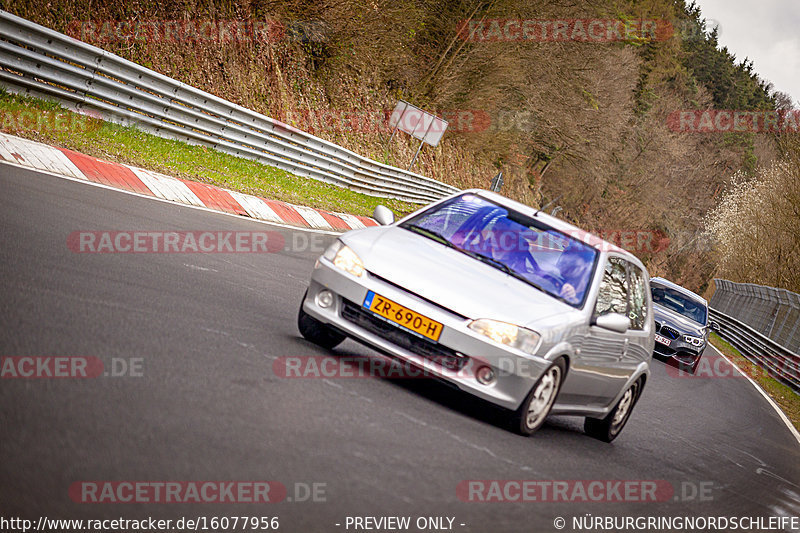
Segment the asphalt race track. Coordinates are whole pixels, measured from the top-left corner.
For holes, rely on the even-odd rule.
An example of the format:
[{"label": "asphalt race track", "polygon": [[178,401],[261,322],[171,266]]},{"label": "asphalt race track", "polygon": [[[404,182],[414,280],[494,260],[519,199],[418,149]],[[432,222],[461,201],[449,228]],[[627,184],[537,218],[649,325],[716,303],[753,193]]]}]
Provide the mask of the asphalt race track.
[{"label": "asphalt race track", "polygon": [[[0,164],[0,356],[86,356],[101,359],[108,374],[91,379],[0,379],[0,505],[3,517],[106,518],[257,516],[279,517],[281,532],[364,531],[347,526],[347,517],[409,516],[454,518],[452,530],[470,532],[553,531],[556,517],[565,517],[568,532],[575,516],[800,516],[800,445],[772,408],[745,379],[677,377],[656,360],[645,392],[623,434],[611,445],[584,436],[579,418],[553,417],[535,437],[525,439],[506,430],[499,411],[433,381],[385,379],[285,379],[272,370],[276,359],[291,356],[379,358],[375,353],[349,340],[330,353],[301,339],[295,325],[297,309],[316,257],[332,238],[149,199]],[[275,231],[282,235],[288,249],[277,253],[77,254],[66,245],[71,232],[106,231]],[[88,481],[277,481],[289,490],[280,503],[78,503],[69,495],[71,484]],[[658,480],[674,489],[663,501],[574,501],[509,503],[462,501],[456,488],[464,480]],[[305,489],[316,486],[316,498]]]}]

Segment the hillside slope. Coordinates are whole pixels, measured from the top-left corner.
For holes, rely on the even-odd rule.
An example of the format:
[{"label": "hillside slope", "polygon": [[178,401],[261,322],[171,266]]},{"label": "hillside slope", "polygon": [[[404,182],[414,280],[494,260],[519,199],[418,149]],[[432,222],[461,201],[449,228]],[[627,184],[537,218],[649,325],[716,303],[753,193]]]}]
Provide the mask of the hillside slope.
[{"label": "hillside slope", "polygon": [[[702,291],[718,264],[701,235],[704,217],[714,208],[733,175],[750,176],[776,159],[780,150],[774,138],[762,133],[680,133],[669,128],[670,114],[687,109],[775,109],[776,98],[751,69],[717,47],[716,34],[706,31],[697,9],[679,0],[587,0],[567,5],[556,0],[421,1],[211,1],[143,0],[121,3],[104,0],[2,0],[3,9],[97,45],[169,76],[274,117],[373,158],[406,167],[418,146],[405,135],[396,135],[390,145],[385,113],[401,98],[446,116],[452,123],[439,147],[422,149],[415,171],[460,187],[487,187],[492,176],[502,169],[506,178],[502,193],[533,205],[561,206],[560,216],[609,236],[620,230],[666,235],[670,244],[662,249],[636,248],[653,273],[663,275]],[[655,21],[659,29],[657,39],[631,38],[594,41],[575,39],[508,39],[491,33],[492,24],[510,20],[565,21]],[[461,33],[464,21],[483,22],[484,33]]]}]

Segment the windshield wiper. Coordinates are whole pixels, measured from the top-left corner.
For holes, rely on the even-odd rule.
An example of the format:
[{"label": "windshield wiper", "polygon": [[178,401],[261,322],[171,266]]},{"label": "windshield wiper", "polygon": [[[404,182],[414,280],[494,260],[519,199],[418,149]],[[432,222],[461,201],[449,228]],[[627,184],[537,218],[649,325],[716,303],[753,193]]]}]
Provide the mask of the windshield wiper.
[{"label": "windshield wiper", "polygon": [[521,274],[510,269],[509,270],[508,274],[530,285],[544,293],[557,298],[562,299],[561,297],[546,290],[542,287]]},{"label": "windshield wiper", "polygon": [[419,234],[428,237],[449,247],[459,249],[451,242],[443,235],[435,231],[413,224],[405,224],[400,227],[402,227]]},{"label": "windshield wiper", "polygon": [[494,266],[505,273],[530,285],[544,293],[562,299],[560,296],[551,293],[525,276],[514,270],[506,264],[485,255],[479,253],[462,250],[465,253],[487,264]]},{"label": "windshield wiper", "polygon": [[515,273],[509,266],[489,256],[474,252],[461,249],[464,253],[482,262],[490,265],[510,275],[514,275]]}]

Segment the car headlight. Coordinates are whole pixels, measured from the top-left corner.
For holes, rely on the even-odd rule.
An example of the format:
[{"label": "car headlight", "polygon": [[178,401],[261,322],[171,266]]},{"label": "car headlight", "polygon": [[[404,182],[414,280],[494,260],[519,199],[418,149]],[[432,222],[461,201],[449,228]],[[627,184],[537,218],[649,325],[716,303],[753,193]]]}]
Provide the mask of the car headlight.
[{"label": "car headlight", "polygon": [[364,273],[364,267],[363,263],[356,253],[351,249],[338,240],[337,240],[323,253],[323,257],[333,262],[335,266],[357,277],[361,277]]},{"label": "car headlight", "polygon": [[688,343],[692,344],[694,346],[699,347],[705,344],[705,340],[701,337],[696,337],[689,335],[683,335],[683,340]]},{"label": "car headlight", "polygon": [[468,327],[474,331],[490,338],[496,342],[518,349],[529,354],[534,354],[539,343],[540,339],[540,335],[534,331],[512,324],[489,319],[479,319],[471,322]]}]

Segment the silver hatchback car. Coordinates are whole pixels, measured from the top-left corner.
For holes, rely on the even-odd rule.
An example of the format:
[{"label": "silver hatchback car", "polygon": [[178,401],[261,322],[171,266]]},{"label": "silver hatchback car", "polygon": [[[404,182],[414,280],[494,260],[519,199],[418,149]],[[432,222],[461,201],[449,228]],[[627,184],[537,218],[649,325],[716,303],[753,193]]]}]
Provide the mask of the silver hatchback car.
[{"label": "silver hatchback car", "polygon": [[348,232],[331,245],[317,261],[297,319],[303,338],[330,349],[349,337],[508,410],[514,430],[527,436],[538,430],[549,414],[585,416],[585,433],[610,443],[621,431],[647,382],[654,344],[654,328],[649,277],[644,265],[633,255],[570,224],[502,196],[483,190],[466,190],[436,202],[396,222],[388,209],[379,206],[374,216],[382,226]]}]

